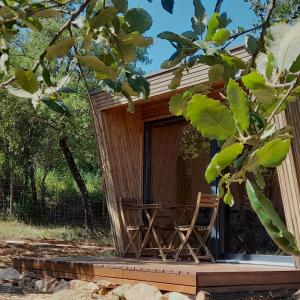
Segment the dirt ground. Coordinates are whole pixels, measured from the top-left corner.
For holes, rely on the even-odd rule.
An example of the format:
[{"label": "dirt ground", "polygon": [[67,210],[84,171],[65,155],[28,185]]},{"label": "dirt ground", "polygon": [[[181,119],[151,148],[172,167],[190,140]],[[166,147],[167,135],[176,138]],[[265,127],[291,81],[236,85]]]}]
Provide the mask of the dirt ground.
[{"label": "dirt ground", "polygon": [[114,248],[111,246],[105,246],[103,247],[96,245],[77,242],[66,242],[62,240],[33,240],[27,239],[25,240],[12,240],[0,241],[0,268],[12,266],[14,257],[25,256],[45,257],[66,256],[100,256],[112,254],[114,252]]},{"label": "dirt ground", "polygon": [[[23,240],[12,240],[0,241],[0,269],[14,265],[13,264],[13,258],[21,256],[49,257],[62,256],[96,256],[111,255],[115,252],[112,246],[106,246],[102,247],[96,244],[80,242],[66,242],[62,240],[47,240],[49,239],[35,240],[25,239]],[[294,291],[281,290],[283,291],[279,291],[258,293],[249,292],[230,294],[214,294],[211,299],[216,300],[262,300],[260,299],[269,300],[277,299],[280,300],[295,300],[292,296]],[[0,285],[0,300],[8,299],[9,300],[15,299],[30,300],[44,300],[49,299],[47,295],[22,295],[17,287]]]}]

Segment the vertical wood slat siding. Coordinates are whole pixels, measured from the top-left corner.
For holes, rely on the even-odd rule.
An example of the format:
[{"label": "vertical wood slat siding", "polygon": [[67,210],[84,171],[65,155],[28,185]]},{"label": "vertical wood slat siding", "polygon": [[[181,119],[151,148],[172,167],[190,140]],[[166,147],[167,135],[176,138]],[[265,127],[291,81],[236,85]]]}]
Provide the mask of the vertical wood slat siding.
[{"label": "vertical wood slat siding", "polygon": [[[289,230],[295,235],[297,242],[298,247],[300,247],[300,202],[299,173],[297,172],[297,168],[299,171],[299,166],[300,165],[296,166],[297,161],[299,165],[300,152],[300,148],[299,139],[300,130],[297,118],[299,119],[299,113],[297,117],[297,112],[299,109],[299,105],[297,102],[297,107],[292,107],[288,109],[287,113],[283,112],[275,117],[275,122],[281,127],[282,127],[288,124],[293,126],[294,130],[293,133],[294,137],[292,144],[292,148],[289,152],[286,159],[281,166],[277,167],[278,177],[281,193],[282,200],[286,219],[286,223]],[[299,258],[295,258],[296,267],[300,269],[300,262]]]},{"label": "vertical wood slat siding", "polygon": [[141,149],[142,123],[140,119],[140,111],[138,107],[136,113],[132,114],[128,113],[125,107],[119,107],[103,111],[96,110],[97,119],[99,124],[98,133],[98,140],[103,168],[107,198],[107,205],[111,220],[111,224],[117,252],[119,255],[124,249],[124,237],[119,214],[118,201],[119,197],[130,197],[141,198],[141,179],[142,175],[141,160]]},{"label": "vertical wood slat siding", "polygon": [[[300,247],[300,191],[300,185],[299,187],[300,181],[300,124],[299,120],[300,114],[300,104],[298,100],[297,102],[293,103],[288,107],[287,112],[287,123],[293,126],[293,140],[292,144],[294,163],[291,167],[293,172],[297,177],[297,182],[295,179],[295,184],[297,184],[298,189],[294,191],[297,193],[297,198],[294,198],[294,202],[295,216],[294,225],[295,227],[294,232],[296,236],[299,249]],[[296,264],[299,269],[300,267],[300,258],[296,258]]]}]

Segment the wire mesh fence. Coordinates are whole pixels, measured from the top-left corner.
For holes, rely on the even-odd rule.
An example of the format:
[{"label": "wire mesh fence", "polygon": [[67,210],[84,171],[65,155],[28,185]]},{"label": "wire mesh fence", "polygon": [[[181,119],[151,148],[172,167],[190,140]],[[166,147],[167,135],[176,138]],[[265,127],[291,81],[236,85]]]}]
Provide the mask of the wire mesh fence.
[{"label": "wire mesh fence", "polygon": [[[13,217],[19,220],[36,225],[45,225],[82,226],[84,225],[84,212],[82,200],[80,194],[62,195],[57,196],[45,195],[41,197],[39,194],[35,197],[22,185],[15,186],[12,194],[6,183],[0,181],[0,218],[5,219],[3,218]],[[92,208],[94,225],[107,227],[109,224],[109,220],[104,193],[94,193],[89,196]]]}]

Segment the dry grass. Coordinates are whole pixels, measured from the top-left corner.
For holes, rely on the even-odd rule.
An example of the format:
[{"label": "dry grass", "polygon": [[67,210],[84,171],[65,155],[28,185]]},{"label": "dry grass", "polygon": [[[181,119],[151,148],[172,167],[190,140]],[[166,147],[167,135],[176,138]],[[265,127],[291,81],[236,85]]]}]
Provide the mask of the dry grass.
[{"label": "dry grass", "polygon": [[114,253],[112,245],[112,241],[110,233],[108,229],[99,229],[96,234],[92,234],[81,228],[74,228],[59,226],[44,227],[42,226],[35,226],[15,220],[0,220],[0,269],[4,267],[11,266],[14,258],[21,256],[49,257],[66,256],[96,256],[111,255]]},{"label": "dry grass", "polygon": [[0,220],[0,240],[17,240],[21,239],[40,240],[61,240],[73,242],[85,242],[99,245],[104,246],[111,245],[112,241],[110,233],[108,229],[98,229],[96,233],[92,234],[88,232],[82,228],[78,228],[59,226],[53,226],[47,227],[30,225],[16,220]]}]

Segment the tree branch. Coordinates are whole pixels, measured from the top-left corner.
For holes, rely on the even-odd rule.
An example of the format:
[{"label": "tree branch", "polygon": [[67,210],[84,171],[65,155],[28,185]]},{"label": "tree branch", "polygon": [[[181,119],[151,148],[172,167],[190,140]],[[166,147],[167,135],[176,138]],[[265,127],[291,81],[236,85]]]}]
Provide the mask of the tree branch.
[{"label": "tree branch", "polygon": [[268,123],[272,120],[274,116],[278,111],[281,106],[291,93],[296,86],[297,86],[298,82],[298,77],[292,81],[290,86],[286,93],[281,100],[280,100],[271,114],[268,119],[267,122]]},{"label": "tree branch", "polygon": [[262,28],[262,24],[260,25],[259,25],[250,29],[245,30],[241,32],[239,32],[230,36],[229,38],[230,40],[226,45],[222,47],[222,50],[226,49],[232,42],[242,35],[246,34],[248,33],[259,29]]},{"label": "tree branch", "polygon": [[215,6],[214,12],[217,13],[219,13],[221,8],[221,6],[223,2],[223,0],[217,0],[217,2]]},{"label": "tree branch", "polygon": [[251,61],[247,68],[246,73],[248,73],[253,66],[254,68],[255,62],[255,61],[260,51],[264,49],[264,38],[267,31],[270,26],[271,18],[277,3],[277,0],[271,0],[269,6],[267,14],[265,20],[262,25],[262,28],[260,36],[258,41],[258,45],[255,51],[252,56]]},{"label": "tree branch", "polygon": [[[91,0],[84,0],[77,10],[72,13],[69,20],[62,26],[52,39],[48,45],[48,47],[44,49],[44,51],[40,54],[39,58],[34,65],[32,69],[34,73],[38,68],[41,62],[45,57],[47,52],[47,48],[52,45],[56,43],[56,42],[65,30],[69,28],[71,24],[85,9]],[[15,76],[12,77],[6,81],[1,83],[0,87],[2,88],[11,83],[15,80]]]}]

